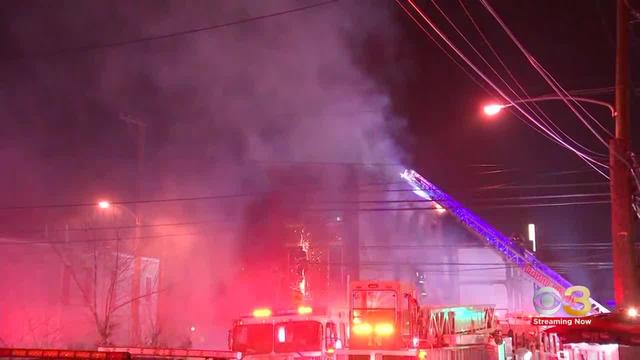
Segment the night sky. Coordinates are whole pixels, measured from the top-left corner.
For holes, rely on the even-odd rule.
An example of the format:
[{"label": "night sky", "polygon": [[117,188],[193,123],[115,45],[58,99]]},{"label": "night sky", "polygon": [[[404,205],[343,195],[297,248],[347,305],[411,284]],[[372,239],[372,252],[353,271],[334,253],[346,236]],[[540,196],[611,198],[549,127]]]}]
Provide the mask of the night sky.
[{"label": "night sky", "polygon": [[[88,203],[102,196],[131,200],[135,173],[135,131],[118,118],[122,112],[136,115],[148,123],[145,193],[146,198],[251,192],[260,187],[260,165],[255,160],[405,163],[482,214],[506,234],[524,232],[529,221],[538,224],[543,259],[553,262],[590,261],[611,261],[608,252],[544,251],[545,245],[610,242],[608,205],[489,209],[493,205],[543,203],[538,198],[504,202],[496,198],[608,192],[608,186],[519,189],[510,191],[479,191],[481,187],[500,184],[539,185],[606,181],[572,154],[554,144],[507,112],[490,121],[481,114],[481,105],[497,97],[484,91],[426,37],[393,1],[372,0],[366,1],[344,0],[308,10],[199,33],[105,48],[99,45],[218,24],[314,3],[310,1],[235,2],[231,1],[109,1],[4,1],[0,23],[0,114],[3,125],[0,134],[0,206]],[[614,83],[614,2],[601,0],[579,1],[495,1],[490,2],[523,44],[566,90],[613,87]],[[552,92],[478,1],[462,0],[493,45],[531,96]],[[0,217],[2,232],[43,227],[46,222],[65,217],[59,211],[2,210]],[[557,125],[587,146],[600,152],[605,151],[561,102],[540,105]],[[349,129],[371,124],[348,116],[352,113],[378,112],[373,139],[383,133],[395,142],[378,141],[368,155],[351,148],[350,141],[363,138]],[[596,296],[605,301],[611,298],[610,271],[576,267],[569,277],[574,282],[597,287]],[[484,54],[491,55],[456,0],[436,2]],[[464,44],[429,0],[419,4],[458,45]],[[383,100],[350,100],[346,83],[359,84]],[[346,118],[321,124],[318,114],[340,101]],[[606,123],[609,119],[606,108],[588,107],[594,116]],[[638,59],[638,36],[632,36],[633,65]],[[612,91],[587,96],[613,102]],[[315,70],[313,78],[305,75],[308,68]],[[330,51],[333,40],[341,50]]]}]

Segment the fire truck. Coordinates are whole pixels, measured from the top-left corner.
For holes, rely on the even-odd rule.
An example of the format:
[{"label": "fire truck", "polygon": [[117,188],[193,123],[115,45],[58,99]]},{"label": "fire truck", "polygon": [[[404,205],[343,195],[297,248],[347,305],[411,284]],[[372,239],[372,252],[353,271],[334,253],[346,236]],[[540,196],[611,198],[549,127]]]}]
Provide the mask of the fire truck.
[{"label": "fire truck", "polygon": [[413,286],[396,281],[352,281],[349,291],[349,315],[350,325],[346,349],[336,351],[336,360],[389,359],[417,359],[434,358],[489,359],[493,349],[487,349],[488,343],[495,330],[494,310],[492,306],[420,307],[416,297],[416,292]]},{"label": "fire truck", "polygon": [[241,353],[243,359],[267,359],[312,358],[316,360],[328,359],[332,357],[336,349],[341,349],[346,341],[347,331],[347,312],[321,309],[314,309],[308,306],[299,306],[297,311],[287,311],[273,312],[268,308],[262,308],[254,310],[252,315],[236,320],[229,334],[229,348],[234,353]]}]

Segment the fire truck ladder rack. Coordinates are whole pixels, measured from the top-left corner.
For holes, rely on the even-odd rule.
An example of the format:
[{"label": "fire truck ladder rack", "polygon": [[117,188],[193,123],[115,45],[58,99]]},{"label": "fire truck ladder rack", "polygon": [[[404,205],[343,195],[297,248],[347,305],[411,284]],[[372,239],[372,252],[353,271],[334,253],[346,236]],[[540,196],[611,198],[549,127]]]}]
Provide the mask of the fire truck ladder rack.
[{"label": "fire truck ladder rack", "polygon": [[188,349],[168,349],[146,348],[105,347],[100,347],[97,349],[101,352],[112,353],[127,353],[131,355],[131,358],[135,359],[174,358],[193,358],[216,359],[224,360],[229,359],[242,359],[242,354],[240,353],[229,351],[204,350]]},{"label": "fire truck ladder rack", "polygon": [[[428,181],[415,171],[407,169],[401,175],[412,187],[415,194],[428,201],[433,201],[453,215],[465,226],[471,231],[479,235],[489,245],[501,252],[506,259],[520,268],[536,283],[542,286],[549,286],[563,291],[572,285],[569,281],[538,260],[534,255],[521,249],[508,238],[492,227],[433,184]],[[592,313],[609,313],[609,310],[591,298]]]}]

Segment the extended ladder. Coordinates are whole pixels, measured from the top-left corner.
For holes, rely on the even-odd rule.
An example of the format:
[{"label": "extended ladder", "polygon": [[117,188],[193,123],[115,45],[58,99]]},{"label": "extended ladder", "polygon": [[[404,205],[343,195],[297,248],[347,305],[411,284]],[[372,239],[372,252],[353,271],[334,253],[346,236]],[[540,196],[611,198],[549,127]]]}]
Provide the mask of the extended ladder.
[{"label": "extended ladder", "polygon": [[[477,234],[496,250],[500,251],[507,260],[515,264],[536,283],[541,286],[556,288],[562,295],[567,288],[573,286],[570,282],[534,257],[534,255],[516,246],[511,240],[474,214],[437,187],[425,179],[415,171],[407,169],[401,175],[412,187],[415,194],[426,200],[435,202],[457,218],[466,227],[471,231]],[[609,310],[590,297],[593,313],[609,313]]]}]

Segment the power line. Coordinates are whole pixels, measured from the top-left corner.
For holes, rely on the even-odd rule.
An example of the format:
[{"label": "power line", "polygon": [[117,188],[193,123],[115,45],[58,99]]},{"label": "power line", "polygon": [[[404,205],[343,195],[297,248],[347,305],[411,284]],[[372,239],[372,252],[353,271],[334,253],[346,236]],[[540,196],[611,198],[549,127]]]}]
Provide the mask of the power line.
[{"label": "power line", "polygon": [[177,37],[215,30],[265,19],[303,11],[337,2],[339,0],[328,0],[318,3],[299,7],[277,12],[267,14],[204,27],[195,28],[166,34],[145,37],[99,44],[82,46],[57,50],[52,52],[27,54],[10,58],[5,58],[5,60],[19,60],[27,58],[35,57],[39,58],[57,56],[71,53],[86,52],[131,45],[146,42]]},{"label": "power line", "polygon": [[58,244],[62,245],[66,244],[83,243],[90,243],[111,242],[124,241],[148,239],[152,239],[172,237],[176,237],[200,235],[204,234],[204,232],[191,232],[193,233],[171,234],[155,235],[132,237],[99,238],[90,239],[70,240],[64,240],[60,241],[48,240],[24,241],[0,241],[0,246],[19,245],[31,245],[54,244]]},{"label": "power line", "polygon": [[601,201],[593,201],[571,202],[554,203],[534,204],[526,204],[508,205],[504,205],[488,206],[484,209],[499,209],[522,208],[526,208],[549,207],[573,206],[580,205],[593,205],[606,204],[610,204],[610,201],[606,200]]},{"label": "power line", "polygon": [[[183,197],[137,200],[113,201],[109,204],[116,205],[150,204],[157,203],[182,202],[212,200],[219,200],[243,198],[258,197],[281,193],[287,193],[287,191],[264,191],[266,192],[245,193],[214,195],[205,195],[189,197]],[[0,210],[24,210],[47,209],[64,208],[87,207],[95,207],[98,203],[79,202],[81,203],[40,204],[29,205],[0,206]],[[297,191],[317,192],[342,190],[343,191],[356,191],[369,192],[406,191],[403,189],[395,189],[385,190],[369,189],[363,190],[362,188],[373,186],[383,186],[388,185],[405,184],[402,182],[389,182],[385,183],[362,184],[353,189],[337,189],[316,187],[304,189],[304,186],[298,186]]]},{"label": "power line", "polygon": [[583,193],[581,194],[569,194],[547,195],[525,196],[503,197],[499,197],[486,199],[483,201],[501,201],[524,200],[551,199],[576,198],[593,197],[610,196],[610,193]]},{"label": "power line", "polygon": [[[513,74],[513,73],[502,59],[496,50],[492,45],[465,5],[463,0],[458,0],[465,13],[473,25],[480,35],[487,46],[505,70],[509,76],[514,82],[527,99],[531,99],[526,90]],[[551,120],[537,103],[533,102],[529,108],[530,111],[536,113],[532,108],[534,108],[545,118],[546,122],[552,126],[572,142],[586,151],[598,156],[602,156],[589,149],[581,144],[566,133],[554,122]]]},{"label": "power line", "polygon": [[[202,196],[190,197],[167,198],[163,199],[154,199],[134,201],[117,201],[109,202],[113,205],[121,205],[144,204],[156,203],[179,202],[209,200],[217,200],[261,196],[269,194],[269,192],[265,192],[263,193],[252,193],[221,195]],[[61,204],[26,205],[8,206],[0,207],[0,210],[17,210],[40,209],[65,208],[84,207],[94,207],[98,205],[95,203],[65,203]]]},{"label": "power line", "polygon": [[[595,165],[598,165],[607,168],[607,165],[602,163],[583,153],[579,150],[572,147],[547,128],[527,112],[523,110],[520,104],[516,103],[512,100],[474,64],[469,60],[433,22],[430,18],[425,15],[415,3],[414,0],[409,0],[409,3],[413,8],[429,25],[448,46],[472,69],[497,92],[504,98],[510,102],[517,109],[528,119],[542,129],[564,147],[572,151],[590,166],[604,177],[608,179],[608,175]],[[403,9],[409,14],[408,10],[403,5]],[[397,3],[401,5],[400,1],[396,0]]]},{"label": "power line", "polygon": [[512,185],[508,184],[489,186],[481,187],[475,190],[478,191],[504,190],[515,189],[528,189],[551,188],[579,187],[607,186],[610,184],[606,182],[590,182],[588,183],[575,183],[553,184],[524,185]]}]

